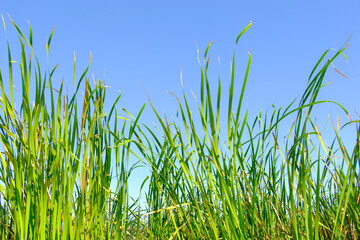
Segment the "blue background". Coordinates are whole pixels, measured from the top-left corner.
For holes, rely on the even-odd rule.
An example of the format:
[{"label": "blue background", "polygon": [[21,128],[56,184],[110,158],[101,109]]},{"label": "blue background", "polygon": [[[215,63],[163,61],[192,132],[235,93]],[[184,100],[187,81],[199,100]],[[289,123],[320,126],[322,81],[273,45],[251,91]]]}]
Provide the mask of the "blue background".
[{"label": "blue background", "polygon": [[[330,48],[340,49],[352,33],[349,48],[344,52],[350,61],[340,56],[334,63],[336,68],[352,79],[345,78],[330,68],[325,81],[332,83],[321,91],[319,98],[337,101],[349,110],[351,116],[356,117],[356,112],[360,113],[359,89],[360,63],[360,2],[355,0],[346,1],[218,1],[104,1],[3,1],[0,10],[4,17],[7,28],[7,34],[0,29],[0,66],[5,76],[7,65],[6,39],[10,42],[14,60],[20,60],[18,39],[9,19],[7,13],[26,34],[29,34],[27,19],[33,28],[35,52],[41,62],[46,64],[46,55],[45,46],[49,35],[55,26],[55,30],[50,49],[50,66],[59,65],[53,79],[54,86],[59,86],[62,80],[69,92],[73,91],[73,60],[75,51],[77,62],[77,79],[88,64],[91,51],[92,54],[91,73],[111,87],[107,93],[111,103],[121,90],[122,96],[119,106],[126,108],[131,114],[136,114],[147,99],[143,85],[160,114],[165,112],[169,120],[175,120],[177,101],[167,91],[181,96],[182,90],[192,99],[191,90],[199,97],[200,73],[195,40],[200,50],[200,61],[209,42],[213,40],[209,53],[211,57],[209,69],[209,78],[215,94],[218,74],[221,75],[224,99],[223,112],[226,116],[227,94],[230,78],[230,64],[236,38],[242,29],[252,20],[253,25],[241,39],[236,49],[236,76],[235,103],[239,95],[248,56],[247,52],[251,49],[253,59],[245,95],[245,105],[249,110],[252,119],[261,110],[271,109],[271,103],[278,107],[287,106],[293,99],[301,97],[311,70],[323,52]],[[322,121],[330,115],[330,120],[336,121],[336,117],[340,114],[340,119],[346,122],[346,117],[335,105],[325,104],[316,109],[316,113]],[[150,124],[157,121],[148,104],[141,121]],[[183,89],[180,82],[180,70],[183,66]],[[348,134],[348,140],[353,144],[354,132]],[[15,79],[14,85],[20,88],[20,79]],[[192,106],[196,104],[194,99]]]}]

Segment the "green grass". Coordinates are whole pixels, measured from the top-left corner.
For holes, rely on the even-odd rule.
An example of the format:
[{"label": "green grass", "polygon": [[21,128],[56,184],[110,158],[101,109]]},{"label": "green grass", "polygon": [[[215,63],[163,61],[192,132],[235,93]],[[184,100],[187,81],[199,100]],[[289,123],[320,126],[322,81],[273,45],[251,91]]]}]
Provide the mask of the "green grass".
[{"label": "green grass", "polygon": [[[0,196],[0,239],[360,239],[360,203],[359,178],[356,168],[359,164],[360,152],[358,120],[352,119],[342,127],[335,123],[330,128],[335,137],[328,146],[311,117],[315,106],[326,102],[335,104],[347,115],[346,109],[334,102],[317,99],[329,66],[345,50],[346,46],[331,56],[328,50],[321,56],[311,73],[305,91],[297,105],[295,100],[289,105],[266,114],[260,113],[252,122],[248,118],[248,110],[243,109],[243,99],[252,58],[250,52],[239,98],[235,91],[235,52],[233,58],[230,86],[227,100],[221,96],[224,90],[219,76],[217,89],[211,91],[207,73],[209,60],[207,56],[211,43],[206,47],[200,81],[200,102],[197,109],[191,110],[184,92],[182,99],[174,96],[178,100],[177,121],[171,122],[160,116],[149,99],[150,105],[159,123],[159,130],[140,123],[145,104],[138,114],[125,119],[118,114],[120,96],[110,105],[106,96],[106,87],[100,79],[94,79],[93,85],[88,78],[88,67],[77,80],[74,60],[74,95],[64,94],[63,84],[53,87],[52,77],[57,67],[41,66],[33,51],[32,32],[31,27],[27,38],[13,22],[19,36],[21,53],[19,60],[14,60],[8,43],[8,65],[5,80],[0,73],[0,135],[1,139]],[[129,197],[129,177],[140,162],[150,171],[149,177],[143,176],[142,192],[145,197],[145,203]],[[356,133],[353,146],[345,146],[340,134],[341,128],[352,128]],[[278,135],[285,120],[293,123],[285,141]],[[12,87],[14,80],[21,81],[21,92],[15,93]],[[221,101],[228,101],[228,108],[220,112]],[[225,128],[220,123],[220,115],[227,116]],[[236,44],[250,27],[251,23],[239,35]],[[16,109],[14,99],[20,99],[20,108]],[[46,47],[48,57],[52,32]],[[131,165],[133,159],[138,159],[137,163]],[[111,106],[107,112],[104,106]]]}]

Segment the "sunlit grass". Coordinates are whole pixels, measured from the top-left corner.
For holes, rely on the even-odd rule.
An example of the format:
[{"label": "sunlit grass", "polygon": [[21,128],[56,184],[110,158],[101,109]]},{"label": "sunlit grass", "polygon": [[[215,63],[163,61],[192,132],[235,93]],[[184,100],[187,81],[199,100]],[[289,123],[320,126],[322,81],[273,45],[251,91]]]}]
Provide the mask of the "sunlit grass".
[{"label": "sunlit grass", "polygon": [[[332,127],[335,137],[328,146],[311,117],[314,106],[329,102],[338,106],[344,114],[349,114],[341,105],[330,101],[319,101],[317,97],[329,66],[345,49],[347,45],[329,58],[329,50],[321,56],[309,77],[307,86],[300,100],[266,114],[260,113],[252,122],[248,118],[248,110],[243,108],[243,99],[251,64],[252,56],[249,52],[246,72],[239,74],[243,78],[240,96],[235,91],[235,52],[233,57],[228,99],[222,97],[224,87],[219,76],[217,90],[210,89],[208,74],[208,53],[211,43],[207,47],[204,56],[204,64],[200,71],[200,101],[197,109],[191,109],[185,94],[180,98],[174,95],[178,102],[178,120],[172,123],[160,115],[148,99],[159,124],[159,129],[141,124],[141,115],[146,105],[134,116],[125,111],[129,119],[118,116],[120,96],[110,104],[106,98],[106,87],[99,78],[89,82],[87,68],[76,82],[73,95],[64,94],[63,85],[53,87],[52,78],[57,67],[42,67],[33,51],[32,32],[31,27],[27,38],[13,22],[18,35],[21,51],[20,60],[14,60],[8,42],[8,53],[7,80],[0,75],[1,98],[0,131],[1,140],[0,195],[0,239],[287,239],[360,239],[360,204],[359,177],[357,170],[360,153],[358,119],[350,119],[343,127],[350,128],[355,126],[356,136],[353,146],[344,145],[340,132],[341,126],[334,122]],[[128,179],[139,163],[131,164],[130,159],[136,159],[146,165],[150,172],[149,177],[143,176],[142,190],[146,202],[130,198],[128,188],[131,184]],[[293,122],[284,142],[278,133],[285,122]],[[21,81],[21,91],[17,96],[12,87],[14,81]],[[250,27],[251,23],[237,36],[236,45]],[[221,114],[227,116],[225,128],[220,123]],[[220,111],[221,101],[227,101],[228,108]],[[45,47],[48,55],[52,36],[52,32]],[[19,75],[12,75],[15,67],[20,69]],[[22,105],[16,110],[16,101]]]}]

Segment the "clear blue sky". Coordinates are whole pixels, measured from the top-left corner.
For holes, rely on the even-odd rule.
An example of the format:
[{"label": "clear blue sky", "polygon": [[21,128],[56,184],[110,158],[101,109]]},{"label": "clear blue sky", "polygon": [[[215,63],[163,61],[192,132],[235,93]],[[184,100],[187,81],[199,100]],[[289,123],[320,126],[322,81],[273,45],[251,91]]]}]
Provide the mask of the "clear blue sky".
[{"label": "clear blue sky", "polygon": [[[36,54],[45,62],[45,44],[51,31],[55,27],[50,53],[50,65],[60,64],[54,79],[54,86],[59,85],[64,77],[65,88],[73,89],[73,53],[77,53],[78,77],[88,63],[92,51],[92,74],[105,80],[112,87],[108,94],[113,99],[119,90],[123,93],[120,105],[135,114],[147,99],[142,84],[147,89],[153,103],[161,114],[164,110],[168,116],[175,116],[177,103],[166,91],[170,91],[181,97],[180,69],[183,65],[184,90],[191,98],[190,89],[199,97],[200,74],[195,42],[199,45],[201,57],[209,42],[213,41],[210,51],[212,58],[209,68],[210,81],[215,85],[220,72],[225,96],[230,80],[230,62],[234,49],[235,40],[240,31],[252,20],[253,25],[240,41],[236,51],[237,95],[240,88],[248,55],[248,50],[252,49],[253,59],[245,95],[246,105],[254,116],[261,110],[271,109],[270,104],[274,104],[278,107],[285,106],[295,98],[300,98],[305,88],[307,79],[314,65],[323,52],[330,48],[339,49],[353,33],[350,45],[345,53],[350,62],[341,57],[335,62],[335,66],[351,79],[344,78],[331,68],[324,82],[332,82],[320,94],[319,99],[328,99],[336,101],[345,106],[353,117],[355,109],[360,114],[359,88],[360,90],[360,2],[356,0],[346,1],[210,1],[99,1],[13,1],[3,2],[0,10],[6,19],[8,30],[8,37],[13,49],[18,48],[18,42],[15,32],[11,27],[7,14],[27,33],[29,20],[33,28]],[[0,68],[6,68],[6,38],[3,30],[0,30]],[[318,115],[332,113],[332,119],[336,119],[337,108],[329,104],[317,111]],[[144,114],[143,122],[155,121],[154,115],[148,107]],[[219,67],[217,61],[218,56],[221,62]]]}]

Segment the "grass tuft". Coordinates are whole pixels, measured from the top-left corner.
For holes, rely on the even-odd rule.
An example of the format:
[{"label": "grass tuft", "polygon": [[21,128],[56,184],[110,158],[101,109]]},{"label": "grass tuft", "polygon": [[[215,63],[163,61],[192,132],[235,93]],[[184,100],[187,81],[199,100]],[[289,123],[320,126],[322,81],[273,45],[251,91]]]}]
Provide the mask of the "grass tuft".
[{"label": "grass tuft", "polygon": [[[336,104],[348,116],[347,110],[338,103],[317,99],[329,67],[346,48],[348,44],[330,57],[328,49],[321,56],[311,72],[306,89],[297,106],[295,100],[284,108],[273,108],[272,112],[259,114],[252,122],[248,118],[248,110],[244,111],[242,105],[252,59],[250,51],[239,97],[235,92],[235,52],[233,55],[228,104],[226,138],[220,130],[220,109],[222,98],[222,83],[219,75],[215,103],[210,87],[208,74],[210,42],[204,54],[204,67],[200,64],[200,102],[196,110],[191,110],[184,92],[182,99],[174,95],[178,103],[178,120],[171,122],[161,117],[149,99],[149,103],[160,125],[158,130],[140,123],[145,104],[137,114],[132,115],[123,108],[129,119],[118,115],[120,94],[111,105],[107,102],[106,87],[100,79],[94,79],[91,85],[88,77],[89,66],[83,71],[80,78],[76,79],[76,59],[74,54],[74,94],[64,94],[63,83],[53,87],[52,77],[58,66],[42,67],[34,53],[31,25],[28,39],[11,19],[19,38],[21,52],[19,61],[14,62],[8,42],[8,54],[7,81],[0,72],[0,136],[1,140],[0,169],[0,239],[360,239],[360,204],[359,175],[360,141],[359,120],[351,119],[342,126],[333,123],[334,138],[328,146],[312,117],[315,107],[327,103]],[[142,162],[151,174],[145,177],[140,192],[144,192],[145,202],[129,197],[129,177]],[[357,135],[353,146],[345,145],[340,133],[341,129],[353,127]],[[18,97],[13,93],[13,78],[21,79],[21,90]],[[283,126],[291,121],[291,127],[284,142],[280,136]],[[47,60],[54,30],[53,29],[46,45]],[[237,37],[235,45],[250,27],[251,23]],[[13,67],[18,67],[17,77],[13,76]],[[196,113],[201,121],[196,122]],[[132,165],[132,159],[139,159]],[[20,103],[20,108],[16,108],[16,103]],[[84,94],[79,96],[80,88]],[[181,69],[180,77],[183,84]]]}]

